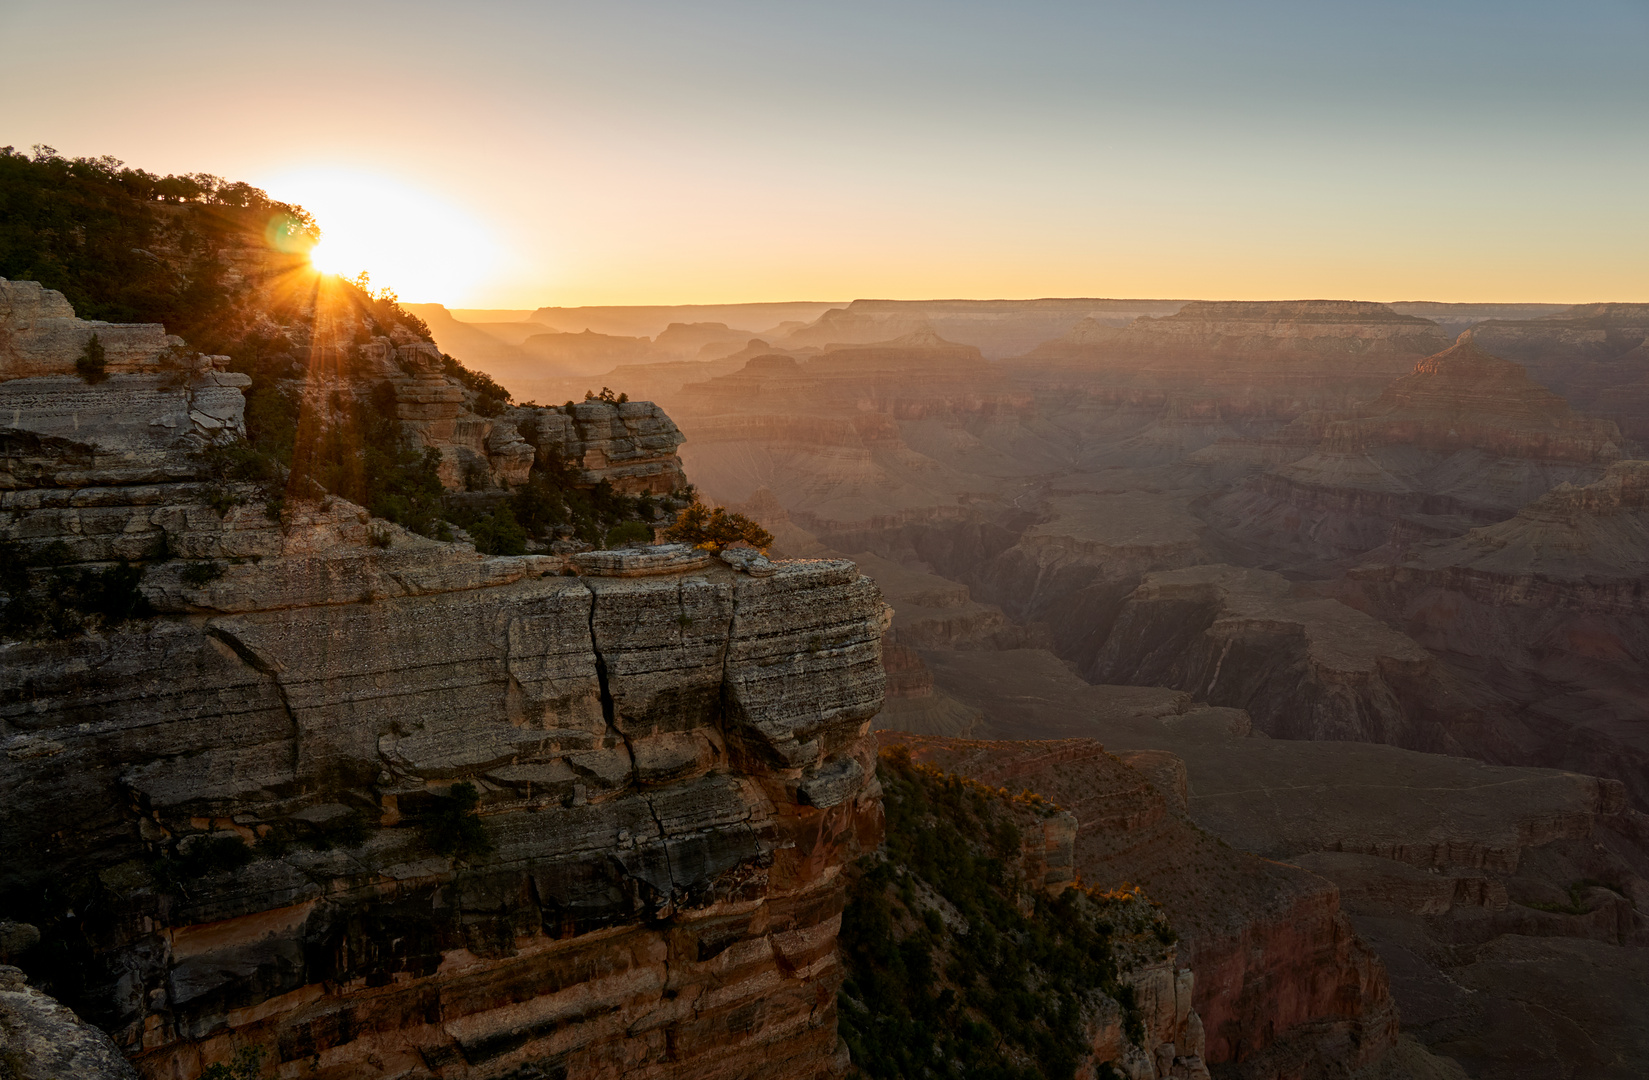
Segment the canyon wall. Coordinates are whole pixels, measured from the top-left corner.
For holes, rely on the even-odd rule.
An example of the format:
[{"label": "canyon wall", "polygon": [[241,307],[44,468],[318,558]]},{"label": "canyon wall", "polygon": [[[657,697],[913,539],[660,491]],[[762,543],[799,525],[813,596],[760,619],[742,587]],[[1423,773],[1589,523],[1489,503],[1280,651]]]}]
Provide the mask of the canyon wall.
[{"label": "canyon wall", "polygon": [[[1008,742],[968,741],[885,731],[878,734],[884,745],[909,745],[915,758],[1010,791],[1031,790],[1076,816],[1075,867],[1084,884],[1106,890],[1140,885],[1153,902],[1162,905],[1179,935],[1178,963],[1185,965],[1206,1060],[1249,1077],[1317,1075],[1326,1068],[1344,1076],[1379,1062],[1395,1046],[1397,1019],[1381,964],[1353,932],[1331,883],[1306,872],[1226,848],[1185,819],[1184,768],[1168,755],[1111,756],[1094,740]],[[1167,779],[1146,779],[1166,769]]]},{"label": "canyon wall", "polygon": [[4,642],[0,681],[0,829],[8,839],[0,916],[38,929],[40,940],[13,958],[38,984],[110,1034],[145,1076],[185,1079],[252,1049],[277,1073],[318,1077],[734,1074],[757,1066],[775,1076],[832,1076],[846,1069],[834,1017],[842,862],[877,842],[881,823],[868,722],[881,705],[886,608],[872,583],[842,559],[784,563],[749,574],[687,547],[496,559],[411,534],[340,499],[265,505],[260,489],[211,475],[210,447],[243,430],[239,377],[206,361],[191,370],[120,373],[94,386],[64,373],[4,381],[2,527],[34,588],[105,589],[82,623]]}]

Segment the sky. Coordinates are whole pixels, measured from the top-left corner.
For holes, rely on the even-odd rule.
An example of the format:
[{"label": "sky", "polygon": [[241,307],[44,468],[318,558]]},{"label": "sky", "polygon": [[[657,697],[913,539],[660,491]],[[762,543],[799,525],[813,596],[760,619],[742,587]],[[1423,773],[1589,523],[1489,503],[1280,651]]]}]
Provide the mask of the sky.
[{"label": "sky", "polygon": [[634,0],[432,3],[2,0],[0,40],[12,43],[0,73],[0,144],[115,157],[154,172],[208,172],[253,183],[316,212],[333,269],[366,271],[409,301],[467,307],[959,297],[1337,298],[1568,303],[1649,300],[1649,10],[1644,0],[1427,0],[1154,0],[1150,2],[638,2]]}]

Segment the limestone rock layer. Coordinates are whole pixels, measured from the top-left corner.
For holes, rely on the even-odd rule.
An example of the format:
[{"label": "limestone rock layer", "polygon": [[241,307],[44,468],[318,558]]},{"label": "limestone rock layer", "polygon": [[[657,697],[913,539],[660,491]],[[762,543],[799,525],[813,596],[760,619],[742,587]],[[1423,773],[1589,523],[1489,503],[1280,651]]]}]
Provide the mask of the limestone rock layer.
[{"label": "limestone rock layer", "polygon": [[[243,432],[242,378],[200,365],[119,373],[95,385],[61,372],[1,381],[0,535],[21,558],[58,560],[25,574],[91,573],[129,559],[152,615],[0,641],[0,926],[26,926],[15,961],[37,986],[107,1033],[142,1076],[191,1080],[213,1065],[261,1053],[263,1075],[327,1078],[563,1076],[836,1075],[846,1068],[835,1025],[843,862],[880,839],[880,806],[868,722],[881,706],[887,610],[875,586],[846,559],[731,565],[674,551],[496,558],[410,534],[338,498],[266,510],[255,490],[211,477],[203,458],[217,439]],[[678,433],[652,405],[593,402],[539,413],[528,449],[578,457],[590,473],[674,486]],[[453,406],[428,378],[431,411]]]}]

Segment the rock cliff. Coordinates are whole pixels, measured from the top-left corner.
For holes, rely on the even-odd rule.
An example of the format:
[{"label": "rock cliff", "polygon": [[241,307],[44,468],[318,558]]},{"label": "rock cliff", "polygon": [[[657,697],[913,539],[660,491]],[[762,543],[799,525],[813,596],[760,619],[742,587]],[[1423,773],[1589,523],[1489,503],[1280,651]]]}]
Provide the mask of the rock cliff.
[{"label": "rock cliff", "polygon": [[[1365,743],[1270,739],[1255,730],[1242,710],[1207,707],[1188,693],[1157,688],[1090,685],[1049,654],[1030,650],[997,653],[921,650],[936,689],[977,709],[989,736],[1057,742],[960,744],[982,747],[980,769],[1026,767],[1034,790],[1051,792],[1085,824],[1091,816],[1110,819],[1105,830],[1077,842],[1077,867],[1087,881],[1109,881],[1087,868],[1094,836],[1117,838],[1097,854],[1103,871],[1150,884],[1152,895],[1174,912],[1186,960],[1187,940],[1264,940],[1272,905],[1305,882],[1322,895],[1326,879],[1339,888],[1339,910],[1385,965],[1406,1035],[1378,1067],[1404,1077],[1463,1075],[1421,1053],[1412,1039],[1467,1063],[1475,1076],[1629,1074],[1641,1055],[1640,1026],[1617,1007],[1621,986],[1639,987],[1649,975],[1643,904],[1649,885],[1649,833],[1618,782],[1549,769],[1504,766]],[[1150,782],[1172,814],[1176,805],[1221,842],[1210,857],[1166,842],[1166,865],[1153,864],[1159,849],[1142,841],[1173,838],[1138,813],[1137,781],[1107,786],[1095,739]],[[1276,950],[1232,954],[1228,986],[1287,1003],[1321,974],[1315,965],[1288,966],[1279,940]],[[1306,1024],[1293,1047],[1262,1054],[1248,1064],[1296,1076],[1319,1033]],[[1205,1018],[1216,1009],[1200,996],[1216,972],[1197,959],[1198,1010]],[[1311,873],[1294,878],[1266,859],[1291,864]],[[1594,964],[1611,978],[1589,982],[1581,974]],[[1329,1063],[1305,1076],[1337,1075]],[[1262,857],[1244,861],[1232,848]],[[1334,1046],[1333,1025],[1320,1032]]]},{"label": "rock cliff", "polygon": [[1446,347],[1448,340],[1435,323],[1368,302],[1308,300],[1284,302],[1191,302],[1166,317],[1142,317],[1121,328],[1090,319],[1078,324],[1062,338],[1046,341],[1012,363],[1025,382],[1046,390],[1075,390],[1111,403],[1158,407],[1183,398],[1207,403],[1226,416],[1290,417],[1308,409],[1334,407],[1377,395],[1387,382],[1407,370],[1415,360]]},{"label": "rock cliff", "polygon": [[29,985],[21,969],[0,964],[0,1062],[4,1063],[8,1080],[59,1080],[68,1076],[80,1080],[136,1080],[136,1073],[105,1034],[86,1024],[65,1007]]},{"label": "rock cliff", "polygon": [[1485,349],[1523,364],[1534,379],[1560,394],[1588,413],[1618,422],[1626,436],[1641,441],[1649,434],[1649,382],[1646,377],[1644,342],[1649,341],[1649,304],[1602,303],[1581,305],[1535,318],[1496,318],[1476,324],[1472,329],[1475,340]]},{"label": "rock cliff", "polygon": [[[1412,372],[1393,381],[1374,402],[1338,413],[1308,413],[1272,437],[1272,444],[1293,444],[1296,452],[1209,506],[1208,517],[1222,532],[1252,549],[1334,561],[1367,552],[1391,542],[1458,534],[1473,526],[1505,517],[1560,483],[1589,482],[1621,454],[1621,437],[1613,422],[1575,415],[1565,400],[1531,380],[1522,367],[1478,348],[1468,331],[1457,345],[1419,362]],[[1235,448],[1235,440],[1202,452],[1211,461]]]},{"label": "rock cliff", "polygon": [[[220,435],[243,431],[239,377],[204,365],[115,375],[94,387],[64,374],[6,380],[4,530],[29,555],[23,584],[130,561],[145,610],[90,611],[84,624],[0,644],[0,780],[8,858],[0,876],[1,916],[37,927],[42,940],[14,959],[40,984],[111,1035],[144,1075],[188,1078],[249,1048],[263,1051],[266,1065],[318,1076],[680,1075],[701,1068],[812,1077],[840,1071],[834,1016],[842,861],[878,839],[880,816],[867,723],[881,705],[885,604],[849,561],[788,562],[754,577],[686,549],[494,558],[411,534],[339,499],[288,505],[272,516],[249,486],[214,477],[204,459]],[[573,430],[537,430],[542,442],[583,437],[604,454],[653,416],[652,410],[589,404],[558,414]],[[668,421],[640,465],[674,464]]]},{"label": "rock cliff", "polygon": [[671,408],[689,439],[683,459],[703,490],[727,502],[743,502],[763,486],[795,493],[784,505],[789,512],[834,522],[865,523],[918,506],[930,511],[951,506],[969,485],[957,472],[956,463],[982,451],[999,461],[1004,455],[985,447],[984,441],[1017,426],[1032,411],[1030,394],[1009,385],[975,348],[946,341],[925,329],[872,345],[834,345],[811,358],[774,354],[752,357],[740,370],[684,386]]},{"label": "rock cliff", "polygon": [[976,347],[992,359],[1021,354],[1042,341],[1062,335],[1083,320],[1119,324],[1144,316],[1172,314],[1184,301],[1085,299],[902,301],[861,299],[841,308],[834,308],[775,341],[789,348],[812,346],[828,347],[834,343],[880,343],[917,331],[930,330],[950,340]]},{"label": "rock cliff", "polygon": [[[1648,688],[1642,672],[1649,649],[1644,633],[1643,576],[1649,569],[1649,462],[1625,461],[1612,464],[1600,480],[1585,486],[1560,485],[1504,521],[1476,528],[1459,537],[1412,544],[1395,559],[1370,562],[1350,572],[1349,598],[1405,628],[1414,639],[1443,655],[1459,657],[1469,666],[1491,657],[1504,682],[1539,688],[1522,714],[1525,743],[1537,761],[1621,779],[1639,806],[1649,805],[1649,747],[1630,719]],[[1582,711],[1566,706],[1577,693],[1591,704]]]}]

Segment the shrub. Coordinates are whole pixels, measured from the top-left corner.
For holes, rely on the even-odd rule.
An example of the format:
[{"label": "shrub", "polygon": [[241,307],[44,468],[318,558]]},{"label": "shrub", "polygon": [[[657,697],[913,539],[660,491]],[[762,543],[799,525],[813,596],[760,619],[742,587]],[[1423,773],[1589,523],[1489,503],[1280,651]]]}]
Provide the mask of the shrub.
[{"label": "shrub", "polygon": [[525,553],[527,534],[517,521],[509,504],[505,503],[490,514],[476,518],[464,525],[474,541],[477,551],[490,555],[519,555]]},{"label": "shrub", "polygon": [[264,1054],[263,1048],[251,1047],[240,1050],[230,1062],[213,1064],[205,1068],[200,1075],[200,1080],[255,1080],[260,1075]]},{"label": "shrub", "polygon": [[448,797],[436,797],[434,806],[416,819],[421,829],[423,842],[436,854],[466,861],[479,861],[491,852],[493,843],[474,812],[479,802],[479,794],[474,784],[466,781],[454,784]]},{"label": "shrub", "polygon": [[614,404],[626,403],[629,399],[627,393],[620,393],[616,394],[609,388],[604,386],[599,394],[593,391],[586,391],[585,401],[597,401]]},{"label": "shrub", "polygon": [[607,533],[605,546],[609,549],[646,544],[653,540],[653,529],[642,521],[626,521],[613,526]]},{"label": "shrub", "polygon": [[667,540],[689,543],[697,547],[719,552],[736,543],[747,543],[752,547],[765,552],[774,542],[773,536],[756,522],[741,514],[731,513],[720,507],[710,508],[696,501],[681,512],[664,534]]},{"label": "shrub", "polygon": [[90,384],[95,384],[107,379],[107,369],[106,351],[97,334],[93,333],[88,339],[81,353],[74,363],[77,374]]},{"label": "shrub", "polygon": [[146,568],[122,561],[101,571],[68,567],[74,556],[62,542],[54,542],[27,556],[13,544],[0,548],[0,632],[7,638],[67,638],[98,628],[112,628],[128,621],[153,616],[153,608],[139,587]]},{"label": "shrub", "polygon": [[184,584],[197,588],[202,587],[224,576],[225,568],[214,559],[200,562],[192,562],[181,570],[180,578]]}]

